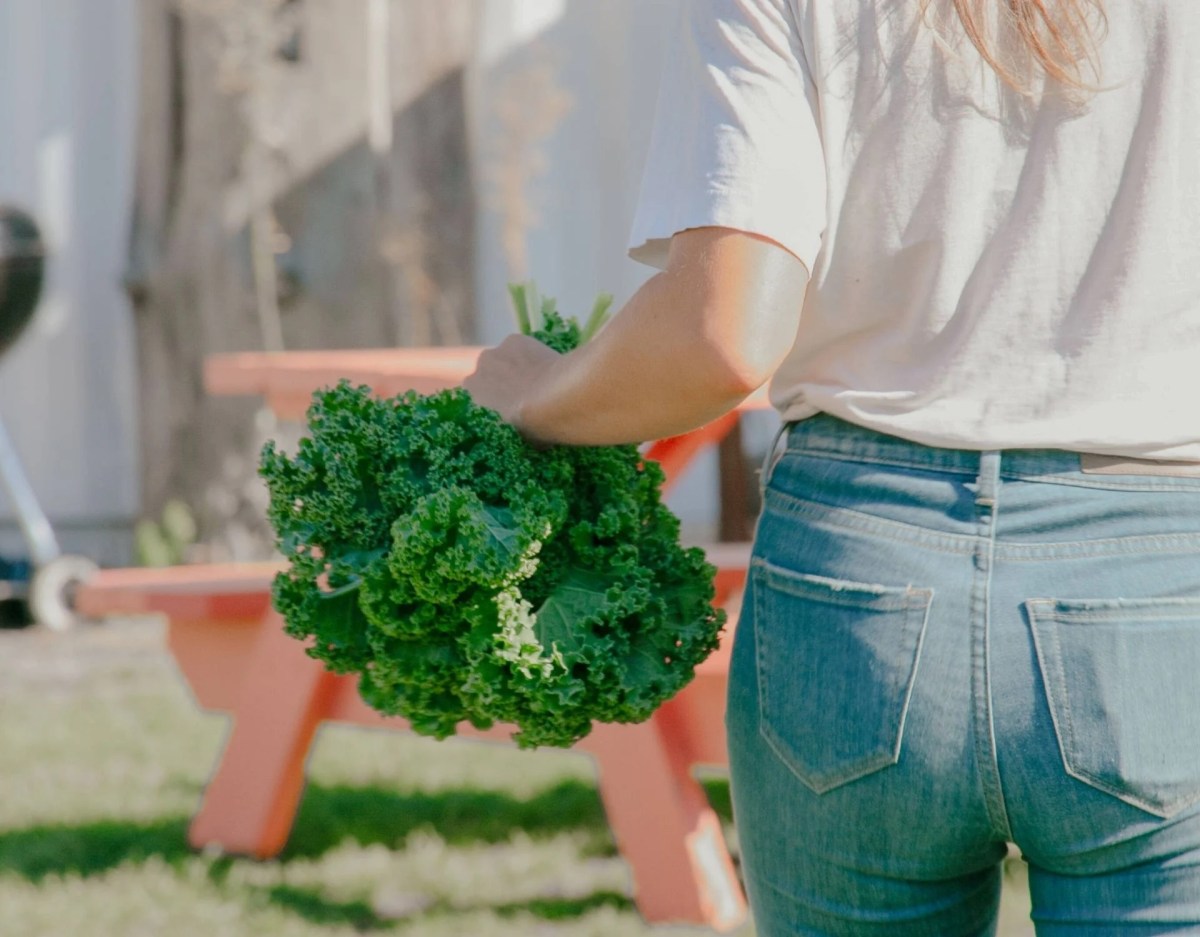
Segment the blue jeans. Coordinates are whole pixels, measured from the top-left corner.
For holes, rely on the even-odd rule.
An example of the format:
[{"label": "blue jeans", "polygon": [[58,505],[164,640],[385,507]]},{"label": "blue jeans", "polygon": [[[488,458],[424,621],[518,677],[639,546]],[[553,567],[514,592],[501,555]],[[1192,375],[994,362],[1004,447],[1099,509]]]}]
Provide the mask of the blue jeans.
[{"label": "blue jeans", "polygon": [[727,713],[734,807],[746,881],[760,937],[804,935],[985,935],[994,933],[1005,843],[1016,842],[1029,864],[1034,919],[1039,936],[1200,934],[1200,470],[1190,476],[1082,471],[1080,455],[1061,450],[974,451],[930,448],[820,415],[791,426],[786,450],[771,469],[732,659]]}]

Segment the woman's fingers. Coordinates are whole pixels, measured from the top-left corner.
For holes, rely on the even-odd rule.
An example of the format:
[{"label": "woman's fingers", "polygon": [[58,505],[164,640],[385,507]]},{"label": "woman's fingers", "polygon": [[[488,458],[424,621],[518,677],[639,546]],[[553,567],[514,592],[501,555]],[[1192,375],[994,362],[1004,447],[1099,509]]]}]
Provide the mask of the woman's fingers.
[{"label": "woman's fingers", "polygon": [[497,346],[481,353],[476,369],[463,383],[475,402],[498,412],[507,421],[519,427],[520,408],[545,383],[544,378],[561,355],[532,337],[517,334],[509,336]]}]

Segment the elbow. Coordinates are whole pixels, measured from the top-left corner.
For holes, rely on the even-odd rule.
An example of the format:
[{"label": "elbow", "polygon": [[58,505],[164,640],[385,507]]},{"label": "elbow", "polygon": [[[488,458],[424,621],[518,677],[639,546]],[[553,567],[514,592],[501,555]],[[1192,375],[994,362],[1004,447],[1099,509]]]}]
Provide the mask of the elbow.
[{"label": "elbow", "polygon": [[795,338],[795,321],[781,316],[773,320],[755,319],[751,328],[714,330],[716,334],[704,334],[698,341],[704,347],[700,354],[715,385],[723,388],[727,395],[739,401],[758,390],[769,381],[793,347]]},{"label": "elbow", "polygon": [[728,395],[739,402],[752,394],[769,381],[773,373],[773,369],[769,370],[744,362],[730,363],[725,384]]},{"label": "elbow", "polygon": [[703,370],[706,377],[705,383],[730,406],[736,405],[762,387],[771,377],[782,359],[773,355],[769,356],[740,353],[726,346],[711,342],[705,342],[701,358],[705,363]]},{"label": "elbow", "polygon": [[728,228],[710,227],[685,231],[673,237],[668,267],[659,277],[666,308],[675,314],[681,328],[695,339],[707,378],[733,398],[743,399],[768,381],[793,347],[808,282],[808,271],[803,262],[781,245],[769,239]]},{"label": "elbow", "polygon": [[712,316],[709,321],[714,327],[702,329],[697,342],[704,347],[701,353],[715,384],[724,388],[728,395],[739,401],[758,390],[769,381],[794,347],[798,320],[798,310],[779,309],[768,316],[760,306],[754,313],[742,308],[733,313]]}]

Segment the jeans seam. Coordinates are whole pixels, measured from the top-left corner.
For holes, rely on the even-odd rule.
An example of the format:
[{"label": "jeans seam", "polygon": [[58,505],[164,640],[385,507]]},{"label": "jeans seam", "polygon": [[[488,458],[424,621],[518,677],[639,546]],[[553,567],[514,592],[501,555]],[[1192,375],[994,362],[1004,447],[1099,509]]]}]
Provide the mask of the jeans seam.
[{"label": "jeans seam", "polygon": [[935,592],[932,588],[909,589],[907,614],[911,617],[914,611],[921,611],[921,621],[919,626],[914,665],[906,686],[895,746],[893,763],[898,763],[900,757],[910,712],[913,692],[921,669],[921,663]]},{"label": "jeans seam", "polygon": [[[929,549],[954,555],[962,555],[975,550],[980,535],[944,532],[865,514],[852,509],[803,498],[773,488],[768,491],[768,503],[764,509],[802,516],[843,528],[880,536],[902,542],[912,542]],[[1150,548],[1159,548],[1157,552],[1184,552],[1200,549],[1200,531],[1054,542],[996,542],[996,558],[1017,561],[1032,561],[1054,558],[1088,558],[1098,556],[1150,552]]]},{"label": "jeans seam", "polygon": [[[1002,480],[1011,481],[1023,481],[1041,485],[1061,485],[1074,488],[1100,488],[1110,491],[1156,492],[1161,491],[1200,493],[1200,484],[1190,477],[1146,480],[1148,476],[1138,475],[1131,481],[1122,481],[1119,476],[1106,476],[1095,479],[1060,473],[1035,473],[1010,469],[1001,473]],[[886,466],[911,469],[937,475],[962,475],[973,477],[976,472],[971,466],[961,466],[952,462],[909,460],[896,456],[880,456],[864,452],[848,452],[836,449],[823,449],[820,444],[813,444],[804,440],[780,456],[778,462],[791,455],[800,457],[823,458],[840,462],[858,462],[875,466]]]},{"label": "jeans seam", "polygon": [[960,556],[971,553],[976,549],[978,534],[959,534],[937,531],[883,518],[879,518],[849,509],[803,498],[772,488],[768,492],[768,502],[764,509],[807,517],[815,521],[825,521],[833,525],[902,542],[912,542],[929,549]]},{"label": "jeans seam", "polygon": [[1189,533],[1146,535],[1136,535],[1125,537],[1039,543],[1001,542],[997,544],[997,556],[1007,561],[1035,561],[1045,559],[1060,559],[1089,558],[1109,555],[1181,552],[1190,552],[1200,549],[1200,532]]},{"label": "jeans seam", "polygon": [[1020,481],[1028,483],[1046,484],[1117,491],[1152,492],[1163,491],[1200,493],[1200,485],[1190,479],[1179,484],[1147,482],[1135,482],[1097,481],[1052,475],[1041,475],[1015,472],[1004,476],[1008,480]]},{"label": "jeans seam", "polygon": [[868,454],[850,454],[835,450],[825,450],[802,441],[785,452],[783,458],[790,456],[808,457],[855,463],[887,466],[912,469],[933,474],[946,474],[972,477],[976,476],[976,471],[968,466],[957,467],[922,461]]},{"label": "jeans seam", "polygon": [[[1040,603],[1036,600],[1029,600],[1026,606],[1035,652],[1042,673],[1046,700],[1059,748],[1064,770],[1069,774],[1073,774],[1070,756],[1067,749],[1074,747],[1075,732],[1069,699],[1065,691],[1065,673],[1063,669],[1063,656],[1056,631],[1048,629],[1044,632],[1036,626],[1037,620],[1036,606]],[[1060,701],[1062,712],[1050,702],[1052,698]],[[1047,654],[1054,663],[1053,667],[1048,666]],[[1052,689],[1049,683],[1051,676],[1055,685]],[[1043,647],[1043,638],[1049,643]],[[1051,649],[1048,644],[1055,644],[1055,648]]]},{"label": "jeans seam", "polygon": [[[976,541],[976,599],[978,603],[978,616],[973,623],[974,639],[972,672],[975,685],[974,694],[977,768],[983,789],[986,810],[996,834],[1010,840],[1012,836],[999,768],[991,690],[990,656],[991,588],[995,561],[999,506],[999,460],[982,458],[977,494],[977,523],[981,529]],[[991,479],[984,477],[985,471],[996,471]]]},{"label": "jeans seam", "polygon": [[774,470],[787,454],[787,448],[779,449],[779,442],[785,438],[794,423],[783,422],[778,428],[765,454],[763,462],[758,473],[760,503],[765,502],[771,476]]}]

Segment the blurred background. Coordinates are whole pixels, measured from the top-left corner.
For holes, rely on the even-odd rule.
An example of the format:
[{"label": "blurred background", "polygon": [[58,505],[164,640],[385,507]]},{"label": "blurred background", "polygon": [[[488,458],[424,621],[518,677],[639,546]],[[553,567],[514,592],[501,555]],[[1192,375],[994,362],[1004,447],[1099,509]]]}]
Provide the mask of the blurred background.
[{"label": "blurred background", "polygon": [[[202,388],[203,359],[217,352],[495,343],[514,328],[505,284],[531,277],[568,312],[584,315],[602,290],[624,302],[651,272],[624,257],[655,101],[660,50],[672,0],[0,0],[0,203],[24,210],[40,227],[45,270],[41,300],[20,337],[0,358],[0,418],[61,549],[107,567],[270,558],[273,549],[255,464],[263,440],[299,432],[275,421],[260,399],[213,397]],[[200,712],[168,651],[161,619],[115,618],[63,634],[13,626],[0,634],[0,932],[4,937],[392,933],[431,935],[650,934],[632,902],[630,876],[608,829],[589,757],[326,726],[317,736],[297,823],[280,858],[264,863],[190,850],[186,830],[230,727],[224,716]],[[714,539],[721,520],[719,454],[702,457],[672,498],[691,540]],[[31,549],[12,498],[0,488],[0,561],[9,578],[30,574]],[[705,787],[728,821],[728,787],[717,773]],[[736,499],[731,523],[746,525],[751,506]],[[725,474],[750,496],[737,465]],[[8,607],[9,626],[28,621]]]},{"label": "blurred background", "polygon": [[[493,343],[513,329],[505,283],[531,277],[568,312],[586,313],[598,291],[625,301],[650,272],[624,253],[655,103],[660,43],[672,0],[451,0],[4,0],[0,5],[0,200],[29,210],[42,228],[48,254],[45,298],[20,344],[0,362],[4,420],[65,550],[111,564],[157,560],[154,523],[172,502],[193,516],[201,557],[244,559],[270,553],[254,465],[265,432],[260,402],[206,397],[199,379],[204,356],[223,351]],[[716,455],[701,460],[673,501],[696,541],[713,536]],[[22,544],[12,509],[0,501],[0,555],[21,554]]]},{"label": "blurred background", "polygon": [[[676,0],[0,0],[0,203],[21,208],[40,226],[46,273],[41,301],[20,338],[0,356],[0,418],[63,551],[108,567],[269,559],[273,550],[255,465],[264,439],[296,437],[254,398],[213,397],[201,384],[205,356],[225,352],[496,343],[514,327],[505,284],[531,278],[567,312],[584,315],[602,290],[622,304],[652,272],[624,256],[654,111],[662,46]],[[614,937],[656,934],[634,907],[629,869],[615,848],[588,756],[327,726],[318,735],[292,836],[278,858],[265,863],[188,848],[187,829],[230,727],[224,716],[201,712],[166,648],[165,623],[156,617],[115,618],[64,633],[34,627],[10,606],[0,636],[0,936],[85,937],[396,934],[435,937]],[[774,432],[774,416],[752,413],[718,450],[699,457],[670,497],[690,542],[747,540],[756,507],[753,471]],[[0,496],[0,580],[30,575],[30,545],[11,496]],[[700,774],[736,859],[725,774]]]}]

